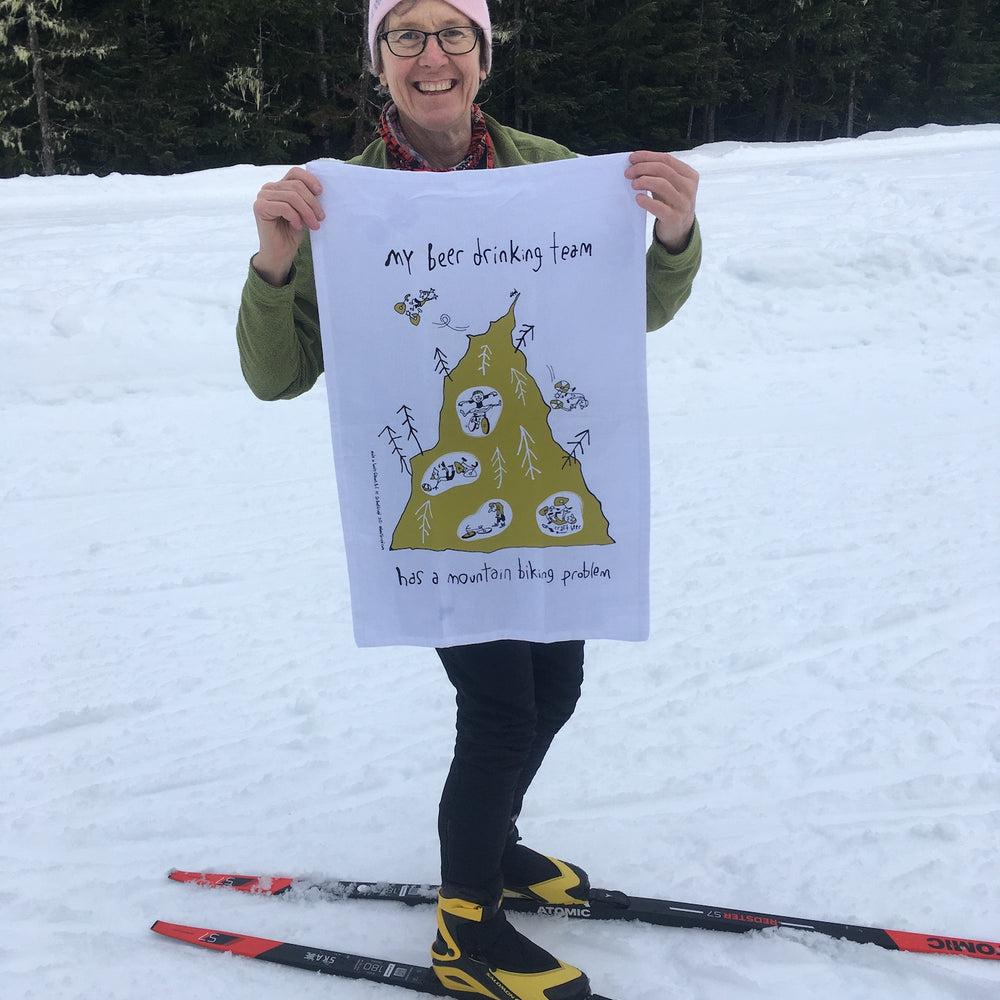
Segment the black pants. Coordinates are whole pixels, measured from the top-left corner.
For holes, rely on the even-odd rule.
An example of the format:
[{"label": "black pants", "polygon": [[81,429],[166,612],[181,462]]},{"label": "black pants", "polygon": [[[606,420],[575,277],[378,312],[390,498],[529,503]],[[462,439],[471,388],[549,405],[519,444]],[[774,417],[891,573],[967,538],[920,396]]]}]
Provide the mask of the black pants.
[{"label": "black pants", "polygon": [[502,888],[501,861],[509,838],[516,840],[513,824],[521,810],[523,797],[557,732],[571,716],[579,697],[583,678],[584,641],[544,643],[504,640],[437,650],[457,694],[457,734],[454,756],[441,798],[439,816],[443,884],[464,889],[469,897],[485,904],[497,900]]}]

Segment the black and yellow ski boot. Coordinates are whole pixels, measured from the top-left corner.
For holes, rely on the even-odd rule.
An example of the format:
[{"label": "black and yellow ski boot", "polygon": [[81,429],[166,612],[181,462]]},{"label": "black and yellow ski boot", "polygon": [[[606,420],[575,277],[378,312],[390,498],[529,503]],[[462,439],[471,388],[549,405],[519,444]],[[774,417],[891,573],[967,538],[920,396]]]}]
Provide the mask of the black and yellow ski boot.
[{"label": "black and yellow ski boot", "polygon": [[451,895],[443,889],[439,894],[437,915],[438,935],[431,949],[432,966],[440,982],[451,992],[472,994],[497,1000],[587,1000],[592,996],[587,976],[579,970],[559,960],[521,934],[508,923],[499,903],[486,906]]},{"label": "black and yellow ski boot", "polygon": [[502,866],[504,896],[524,897],[552,905],[576,905],[588,902],[590,891],[589,879],[585,871],[575,865],[543,855],[519,843],[508,845],[503,855]]}]

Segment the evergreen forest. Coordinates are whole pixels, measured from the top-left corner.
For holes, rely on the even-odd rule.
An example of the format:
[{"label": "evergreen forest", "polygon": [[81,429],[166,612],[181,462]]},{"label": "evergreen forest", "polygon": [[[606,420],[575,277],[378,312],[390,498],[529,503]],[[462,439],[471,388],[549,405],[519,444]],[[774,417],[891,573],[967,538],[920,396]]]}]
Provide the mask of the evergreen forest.
[{"label": "evergreen forest", "polygon": [[[1000,0],[574,0],[491,0],[495,37],[494,71],[479,96],[485,110],[507,124],[556,139],[585,154],[644,148],[679,150],[718,140],[777,141],[814,140],[928,123],[965,124],[1000,121]],[[0,175],[116,172],[166,174],[243,163],[299,164],[317,156],[352,156],[370,140],[384,97],[365,65],[363,0],[0,0]]]}]

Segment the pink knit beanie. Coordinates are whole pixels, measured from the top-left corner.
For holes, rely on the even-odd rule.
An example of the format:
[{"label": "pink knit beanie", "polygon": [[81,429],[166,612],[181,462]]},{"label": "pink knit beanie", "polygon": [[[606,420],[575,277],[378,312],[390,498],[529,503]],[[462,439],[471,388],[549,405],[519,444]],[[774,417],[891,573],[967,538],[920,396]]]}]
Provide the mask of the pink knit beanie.
[{"label": "pink knit beanie", "polygon": [[[484,32],[483,44],[485,55],[484,67],[487,73],[490,71],[492,55],[492,32],[490,16],[486,0],[447,0],[448,4],[469,18],[470,22],[482,28]],[[368,27],[368,40],[373,66],[376,64],[377,46],[376,35],[383,20],[402,0],[369,0]]]}]

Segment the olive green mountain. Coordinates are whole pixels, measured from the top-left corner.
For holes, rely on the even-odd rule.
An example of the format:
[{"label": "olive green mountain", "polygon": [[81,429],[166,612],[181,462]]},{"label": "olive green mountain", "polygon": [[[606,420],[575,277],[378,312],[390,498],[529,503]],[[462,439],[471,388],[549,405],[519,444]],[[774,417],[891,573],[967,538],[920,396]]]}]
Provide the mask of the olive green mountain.
[{"label": "olive green mountain", "polygon": [[588,490],[579,461],[557,442],[548,423],[550,407],[527,369],[527,357],[514,346],[516,297],[508,312],[482,334],[470,335],[466,354],[444,379],[437,445],[410,458],[412,485],[409,500],[393,534],[391,548],[491,552],[504,548],[612,544],[609,526],[598,499]]}]

